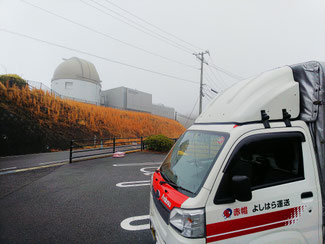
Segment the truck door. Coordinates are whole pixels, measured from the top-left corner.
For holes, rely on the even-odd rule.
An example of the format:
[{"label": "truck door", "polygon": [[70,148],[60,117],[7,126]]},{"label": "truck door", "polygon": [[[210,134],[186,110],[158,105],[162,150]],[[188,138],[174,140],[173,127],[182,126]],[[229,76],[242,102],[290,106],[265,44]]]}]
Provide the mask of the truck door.
[{"label": "truck door", "polygon": [[[206,211],[206,237],[207,243],[287,243],[319,243],[319,233],[318,198],[314,172],[315,163],[311,154],[311,149],[302,132],[277,132],[273,129],[268,129],[267,134],[256,131],[248,134],[238,141],[224,163],[222,173],[219,174],[207,204]],[[245,178],[250,185],[251,198],[244,201],[235,200],[234,195],[238,189],[242,187],[234,182],[234,176],[246,176],[238,178]]]}]

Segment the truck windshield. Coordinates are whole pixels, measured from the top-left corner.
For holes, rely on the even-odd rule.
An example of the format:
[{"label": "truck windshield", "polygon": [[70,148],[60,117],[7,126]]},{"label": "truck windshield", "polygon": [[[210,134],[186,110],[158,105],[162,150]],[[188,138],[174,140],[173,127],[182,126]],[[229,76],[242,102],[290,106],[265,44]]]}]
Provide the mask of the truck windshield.
[{"label": "truck windshield", "polygon": [[195,195],[198,193],[204,183],[207,176],[228,137],[228,134],[224,133],[201,131],[187,131],[177,142],[167,156],[160,169],[163,176],[167,182],[170,181],[172,186],[177,185],[179,190],[187,195],[192,194],[189,196]]}]

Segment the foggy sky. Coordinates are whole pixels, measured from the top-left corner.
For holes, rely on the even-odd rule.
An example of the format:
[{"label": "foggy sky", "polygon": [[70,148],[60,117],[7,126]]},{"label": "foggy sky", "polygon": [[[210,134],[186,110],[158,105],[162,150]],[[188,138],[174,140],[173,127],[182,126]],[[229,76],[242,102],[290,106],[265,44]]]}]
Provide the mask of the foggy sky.
[{"label": "foggy sky", "polygon": [[[185,52],[149,36],[77,0],[25,0],[33,4],[131,44],[180,62],[196,67],[195,69],[156,57],[132,48],[43,12],[18,0],[0,0],[0,28],[17,32],[37,38],[143,68],[194,81],[199,82],[199,62],[191,53],[209,49],[214,64],[242,77],[246,78],[280,66],[312,60],[325,61],[325,0],[171,0],[108,0],[153,24],[202,49],[194,48],[155,29],[148,25],[146,27],[189,48],[190,52]],[[78,57],[88,60],[95,65],[101,79],[103,90],[120,86],[125,86],[153,94],[153,102],[173,107],[182,114],[190,114],[199,94],[199,83],[195,84],[150,73],[108,62],[98,58],[48,45],[0,31],[0,73],[16,73],[26,79],[40,81],[49,86],[55,68],[62,62],[62,58]],[[205,65],[204,70],[208,78],[203,82],[219,92],[238,81]],[[94,0],[99,3],[126,16],[134,21],[139,21],[103,0]],[[89,0],[82,0],[95,6],[100,7]],[[209,100],[204,98],[204,107]],[[197,105],[194,114],[198,111]]]}]

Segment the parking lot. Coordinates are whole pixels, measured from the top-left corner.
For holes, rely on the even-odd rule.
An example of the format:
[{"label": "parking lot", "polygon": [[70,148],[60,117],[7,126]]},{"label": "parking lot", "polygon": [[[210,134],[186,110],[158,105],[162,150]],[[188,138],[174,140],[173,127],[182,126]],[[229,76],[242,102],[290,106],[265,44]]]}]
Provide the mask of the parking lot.
[{"label": "parking lot", "polygon": [[0,176],[0,243],[152,243],[148,217],[149,209],[149,183],[151,174],[159,165],[166,155],[162,154],[140,153],[127,154],[124,158],[104,158],[37,170],[5,175]]}]

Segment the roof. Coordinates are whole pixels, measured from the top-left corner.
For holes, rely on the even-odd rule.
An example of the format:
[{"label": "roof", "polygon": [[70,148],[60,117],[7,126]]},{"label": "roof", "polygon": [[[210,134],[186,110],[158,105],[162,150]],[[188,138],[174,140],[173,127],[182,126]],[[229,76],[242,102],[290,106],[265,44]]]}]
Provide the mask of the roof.
[{"label": "roof", "polygon": [[72,58],[66,60],[59,65],[56,69],[53,75],[52,81],[60,79],[73,79],[86,81],[94,83],[100,85],[101,82],[97,71],[94,65],[90,62],[76,57],[72,57]]}]

